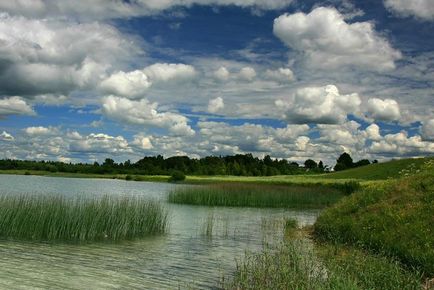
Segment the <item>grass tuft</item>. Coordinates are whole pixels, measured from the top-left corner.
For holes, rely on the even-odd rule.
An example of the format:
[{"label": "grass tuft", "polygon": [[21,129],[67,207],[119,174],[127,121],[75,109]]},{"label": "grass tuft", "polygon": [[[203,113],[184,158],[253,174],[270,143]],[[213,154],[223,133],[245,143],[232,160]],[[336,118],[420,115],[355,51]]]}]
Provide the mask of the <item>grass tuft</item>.
[{"label": "grass tuft", "polygon": [[131,239],[165,232],[167,224],[167,212],[158,202],[148,201],[138,197],[113,197],[105,196],[101,198],[79,198],[71,199],[55,196],[12,196],[0,196],[0,237],[4,238],[46,241],[86,241]]},{"label": "grass tuft", "polygon": [[216,184],[204,186],[179,187],[170,192],[167,200],[172,203],[213,206],[252,207],[297,208],[321,208],[333,204],[343,197],[344,193],[334,188],[318,186],[289,186],[227,183],[229,184]]}]

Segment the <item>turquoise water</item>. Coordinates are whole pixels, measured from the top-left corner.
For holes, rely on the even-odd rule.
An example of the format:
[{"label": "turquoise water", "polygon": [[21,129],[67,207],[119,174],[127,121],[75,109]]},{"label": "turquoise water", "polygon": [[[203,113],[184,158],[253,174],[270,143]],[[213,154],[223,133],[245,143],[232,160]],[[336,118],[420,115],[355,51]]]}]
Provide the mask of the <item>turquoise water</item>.
[{"label": "turquoise water", "polygon": [[[229,208],[218,208],[167,204],[165,201],[168,191],[176,185],[162,183],[140,182],[117,180],[61,178],[29,176],[0,175],[0,194],[58,194],[67,196],[116,195],[139,195],[162,202],[169,211],[169,231],[165,235],[137,240],[116,243],[66,244],[37,243],[0,240],[0,289],[169,289],[217,289],[223,277],[229,278],[234,271],[237,259],[241,259],[246,251],[252,252],[260,250],[264,244],[276,242],[282,238],[282,220],[288,217],[296,218],[302,225],[313,224],[319,211],[296,211],[279,209]],[[205,223],[210,219],[214,221],[213,233],[211,237],[204,234]]]}]

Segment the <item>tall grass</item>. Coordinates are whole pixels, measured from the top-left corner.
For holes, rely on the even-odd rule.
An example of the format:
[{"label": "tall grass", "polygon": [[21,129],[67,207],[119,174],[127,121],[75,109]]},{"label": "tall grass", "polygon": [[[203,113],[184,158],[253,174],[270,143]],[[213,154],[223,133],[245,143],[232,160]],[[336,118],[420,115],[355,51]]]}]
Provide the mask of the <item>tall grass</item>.
[{"label": "tall grass", "polygon": [[386,183],[382,186],[370,186],[344,199],[336,205],[324,211],[317,220],[314,231],[316,237],[321,240],[350,244],[379,253],[383,253],[397,258],[402,262],[410,267],[414,267],[424,272],[426,276],[433,277],[434,271],[434,160],[426,163],[427,169],[411,176],[406,176],[396,181]]},{"label": "tall grass", "polygon": [[256,207],[305,208],[319,208],[330,205],[338,201],[344,194],[335,188],[318,186],[289,186],[269,185],[247,184],[237,184],[229,183],[227,184],[218,184],[203,186],[180,187],[176,188],[169,193],[168,201],[172,203],[213,206]]},{"label": "tall grass", "polygon": [[71,199],[55,196],[9,196],[0,196],[0,237],[16,239],[54,241],[79,241],[114,240],[130,239],[165,232],[167,224],[167,212],[159,203],[142,199],[138,197],[113,197],[105,196],[101,198],[77,198]]},{"label": "tall grass", "polygon": [[224,289],[259,289],[263,290],[294,289],[304,290],[319,289],[333,290],[338,289],[346,290],[359,289],[398,289],[421,289],[421,275],[405,270],[399,263],[384,257],[367,255],[357,249],[346,249],[344,253],[337,253],[329,248],[321,250],[321,255],[305,240],[294,240],[280,246],[276,249],[267,248],[258,254],[247,254],[243,260],[237,264],[237,268],[233,279],[224,285]]}]

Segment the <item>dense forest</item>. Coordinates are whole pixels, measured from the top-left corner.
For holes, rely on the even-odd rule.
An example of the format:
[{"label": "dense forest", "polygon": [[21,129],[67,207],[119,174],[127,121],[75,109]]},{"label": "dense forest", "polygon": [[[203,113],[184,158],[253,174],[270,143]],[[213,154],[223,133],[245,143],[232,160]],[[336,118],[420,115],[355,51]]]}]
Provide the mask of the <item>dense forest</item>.
[{"label": "dense forest", "polygon": [[[306,160],[303,165],[283,159],[273,159],[267,155],[262,159],[255,157],[251,154],[239,154],[232,156],[210,156],[198,159],[190,158],[186,156],[177,156],[165,158],[161,155],[145,157],[134,163],[128,160],[124,162],[117,163],[112,159],[108,158],[101,164],[94,162],[93,164],[81,163],[67,163],[51,161],[36,161],[14,160],[8,159],[4,160],[0,160],[0,170],[31,170],[57,172],[95,174],[130,174],[153,175],[169,175],[176,171],[180,171],[188,175],[221,175],[254,176],[286,175],[303,174],[307,172],[314,173],[329,172],[330,168],[324,165],[322,161],[316,162],[311,159]],[[339,157],[335,170],[341,170],[353,167],[369,164],[369,160],[362,160],[354,164],[351,158],[346,152]]]}]

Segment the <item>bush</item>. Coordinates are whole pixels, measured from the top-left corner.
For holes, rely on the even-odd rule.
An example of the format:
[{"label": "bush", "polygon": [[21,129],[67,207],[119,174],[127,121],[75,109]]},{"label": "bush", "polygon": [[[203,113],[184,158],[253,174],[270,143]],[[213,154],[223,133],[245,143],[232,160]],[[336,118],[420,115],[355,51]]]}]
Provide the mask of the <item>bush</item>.
[{"label": "bush", "polygon": [[130,175],[126,175],[125,180],[127,180],[128,181],[133,179],[134,178]]},{"label": "bush", "polygon": [[169,182],[175,182],[184,181],[186,177],[184,173],[180,171],[173,171],[169,179]]}]

